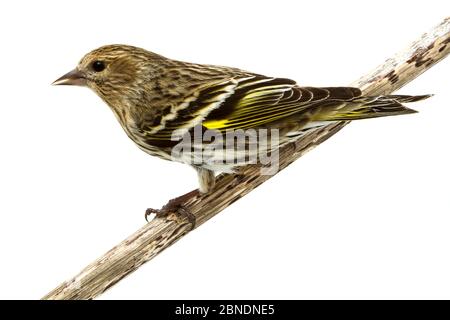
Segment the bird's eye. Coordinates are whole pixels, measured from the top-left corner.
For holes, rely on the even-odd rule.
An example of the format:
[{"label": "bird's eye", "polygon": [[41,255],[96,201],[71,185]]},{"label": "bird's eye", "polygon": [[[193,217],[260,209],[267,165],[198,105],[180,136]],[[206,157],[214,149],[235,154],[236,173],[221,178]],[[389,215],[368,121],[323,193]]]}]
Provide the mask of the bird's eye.
[{"label": "bird's eye", "polygon": [[103,71],[106,67],[104,62],[102,61],[97,61],[99,60],[92,62],[92,68],[95,72],[99,72]]}]

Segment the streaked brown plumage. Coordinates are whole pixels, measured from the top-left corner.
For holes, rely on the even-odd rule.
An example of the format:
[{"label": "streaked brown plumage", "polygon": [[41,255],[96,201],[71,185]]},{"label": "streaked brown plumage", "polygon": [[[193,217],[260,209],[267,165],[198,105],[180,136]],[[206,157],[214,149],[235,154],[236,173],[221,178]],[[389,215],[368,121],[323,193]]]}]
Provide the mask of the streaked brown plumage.
[{"label": "streaked brown plumage", "polygon": [[[246,164],[245,161],[223,165],[223,154],[209,156],[218,159],[208,163],[190,163],[188,159],[174,156],[172,150],[184,136],[198,126],[221,133],[231,130],[244,129],[278,129],[280,133],[280,145],[295,139],[300,139],[304,131],[316,129],[332,121],[352,120],[410,113],[415,111],[405,107],[402,103],[418,101],[429,96],[398,96],[364,97],[359,89],[347,87],[330,87],[324,88],[298,87],[293,80],[268,77],[234,68],[190,63],[172,60],[136,47],[121,45],[109,45],[97,49],[84,56],[75,70],[58,79],[54,84],[73,84],[87,86],[96,92],[111,108],[128,136],[145,152],[169,160],[181,161],[194,166],[199,174],[201,192],[208,192],[214,184],[214,171],[231,171],[235,166]],[[175,129],[179,133],[173,136]]]}]

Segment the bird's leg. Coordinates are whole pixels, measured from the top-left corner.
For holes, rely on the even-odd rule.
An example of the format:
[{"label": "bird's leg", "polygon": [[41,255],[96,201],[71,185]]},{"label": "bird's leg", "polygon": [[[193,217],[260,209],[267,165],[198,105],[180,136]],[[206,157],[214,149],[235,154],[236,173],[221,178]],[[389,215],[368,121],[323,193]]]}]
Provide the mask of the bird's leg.
[{"label": "bird's leg", "polygon": [[196,217],[183,206],[183,203],[189,199],[194,197],[200,194],[199,189],[194,190],[189,192],[181,196],[172,199],[160,209],[156,209],[148,208],[145,213],[145,218],[148,222],[148,215],[154,214],[158,217],[164,217],[171,213],[180,214],[187,217],[189,221],[192,225],[192,228],[195,228],[196,222]]},{"label": "bird's leg", "polygon": [[208,193],[214,188],[215,184],[215,175],[214,171],[198,167],[195,167],[195,168],[197,172],[200,193],[204,193],[202,194]]},{"label": "bird's leg", "polygon": [[210,192],[214,188],[215,182],[215,175],[213,171],[205,169],[198,167],[194,167],[197,171],[200,188],[187,193],[183,195],[173,199],[169,200],[169,202],[160,209],[156,209],[148,208],[145,213],[145,218],[148,222],[148,215],[154,214],[158,217],[164,217],[171,213],[179,214],[188,218],[189,221],[192,225],[192,229],[195,228],[196,222],[196,217],[183,206],[186,201],[201,194],[205,194]]}]

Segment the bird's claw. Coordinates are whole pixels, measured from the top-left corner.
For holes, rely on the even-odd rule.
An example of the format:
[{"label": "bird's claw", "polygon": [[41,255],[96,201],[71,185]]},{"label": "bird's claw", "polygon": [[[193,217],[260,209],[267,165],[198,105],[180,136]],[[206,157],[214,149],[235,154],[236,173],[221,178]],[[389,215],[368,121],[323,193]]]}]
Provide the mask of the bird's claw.
[{"label": "bird's claw", "polygon": [[145,218],[147,222],[149,222],[148,217],[153,214],[155,214],[155,217],[160,217],[158,218],[166,217],[171,213],[177,213],[180,208],[182,207],[180,203],[178,203],[177,198],[173,199],[172,199],[165,205],[160,209],[156,209],[150,208],[146,209],[145,214]]},{"label": "bird's claw", "polygon": [[155,214],[155,217],[158,218],[167,217],[171,212],[182,217],[186,217],[190,223],[193,230],[196,225],[196,216],[189,211],[182,203],[188,197],[195,194],[191,192],[181,197],[172,199],[165,205],[161,209],[157,209],[149,208],[145,211],[145,218],[147,222],[149,222],[148,217],[153,214]]},{"label": "bird's claw", "polygon": [[156,217],[161,216],[161,211],[163,210],[158,209],[148,208],[147,210],[146,208],[145,214],[144,216],[146,221],[149,222],[148,217],[153,214],[155,214]]}]

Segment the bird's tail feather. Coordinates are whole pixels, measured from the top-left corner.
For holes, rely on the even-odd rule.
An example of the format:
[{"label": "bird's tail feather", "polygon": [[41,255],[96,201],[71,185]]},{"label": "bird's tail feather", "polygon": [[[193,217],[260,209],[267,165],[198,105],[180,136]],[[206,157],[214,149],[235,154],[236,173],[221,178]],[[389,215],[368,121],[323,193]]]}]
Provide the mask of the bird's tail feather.
[{"label": "bird's tail feather", "polygon": [[323,108],[313,119],[317,121],[338,121],[353,120],[406,114],[414,113],[418,112],[405,106],[401,103],[408,103],[423,100],[428,98],[432,95],[419,95],[415,96],[403,95],[388,95],[390,96],[367,97],[359,97],[347,102],[332,106],[330,103],[329,108]]}]

